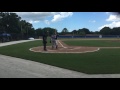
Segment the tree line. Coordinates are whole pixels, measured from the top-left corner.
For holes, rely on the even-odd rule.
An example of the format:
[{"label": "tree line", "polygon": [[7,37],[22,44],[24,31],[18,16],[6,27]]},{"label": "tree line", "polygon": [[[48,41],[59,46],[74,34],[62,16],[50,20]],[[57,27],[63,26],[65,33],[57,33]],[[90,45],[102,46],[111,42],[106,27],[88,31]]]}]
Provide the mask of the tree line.
[{"label": "tree line", "polygon": [[64,28],[60,34],[63,35],[69,34],[74,35],[83,35],[83,36],[87,34],[95,34],[108,35],[120,35],[120,27],[116,27],[112,28],[109,27],[105,27],[103,28],[99,31],[93,31],[95,32],[88,30],[90,29],[84,28],[76,30],[74,30],[70,32],[69,31],[67,28]]},{"label": "tree line", "polygon": [[120,35],[120,27],[116,27],[112,28],[112,29],[108,27],[105,27],[100,30],[100,34],[105,35]]},{"label": "tree line", "polygon": [[0,33],[8,33],[12,35],[13,37],[11,38],[16,39],[21,39],[26,38],[33,35],[35,29],[33,27],[31,23],[24,21],[26,20],[21,20],[21,17],[19,16],[15,13],[4,12],[0,12]]},{"label": "tree line", "polygon": [[12,35],[12,39],[18,39],[16,40],[21,39],[28,39],[30,37],[39,38],[37,37],[42,36],[43,31],[47,31],[49,32],[49,36],[50,35],[57,31],[57,29],[48,27],[35,29],[34,27],[33,29],[33,25],[25,20],[21,20],[21,17],[16,14],[17,13],[4,12],[0,12],[0,34],[4,33],[8,33]]},{"label": "tree line", "polygon": [[78,30],[74,30],[70,32],[69,31],[67,28],[64,28],[60,34],[63,35],[67,34],[78,35],[82,35],[91,34],[93,32],[90,32],[90,30],[86,28],[83,28]]}]

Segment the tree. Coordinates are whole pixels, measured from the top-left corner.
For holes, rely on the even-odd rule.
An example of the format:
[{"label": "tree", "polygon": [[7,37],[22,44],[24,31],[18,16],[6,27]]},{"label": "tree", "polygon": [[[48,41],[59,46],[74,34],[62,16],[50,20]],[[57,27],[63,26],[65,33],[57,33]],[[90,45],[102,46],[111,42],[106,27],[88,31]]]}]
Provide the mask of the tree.
[{"label": "tree", "polygon": [[77,35],[77,30],[73,30],[72,32],[73,36],[76,35]]},{"label": "tree", "polygon": [[64,34],[67,34],[69,32],[67,28],[63,28],[62,32],[60,33]]},{"label": "tree", "polygon": [[21,20],[19,23],[19,27],[21,32],[21,37],[23,40],[24,37],[25,32],[26,34],[25,27],[26,21],[25,20]]},{"label": "tree", "polygon": [[27,38],[30,37],[30,34],[32,30],[32,24],[31,24],[27,22],[25,23],[25,27]]},{"label": "tree", "polygon": [[39,28],[35,30],[36,32],[37,37],[42,36],[42,31],[43,33],[42,28]]},{"label": "tree", "polygon": [[111,33],[111,29],[109,27],[105,27],[100,30],[100,34],[105,35],[110,35]]},{"label": "tree", "polygon": [[0,31],[2,32],[6,31],[6,27],[4,27],[8,24],[4,23],[5,15],[5,13],[1,12],[0,12]]},{"label": "tree", "polygon": [[88,30],[90,29],[84,28],[78,30],[78,35],[83,35],[90,34],[92,33]]},{"label": "tree", "polygon": [[1,26],[4,28],[1,28],[5,30],[3,31],[6,31],[8,33],[15,32],[16,33],[20,33],[19,30],[18,26],[19,20],[22,18],[20,17],[15,13],[4,12],[6,13],[1,13],[1,18],[2,16],[1,23],[2,21]]},{"label": "tree", "polygon": [[22,39],[28,39],[26,38],[31,37],[35,36],[35,30],[32,25],[31,23],[24,21],[26,20],[23,20],[19,21],[19,26],[18,24],[20,33]]},{"label": "tree", "polygon": [[111,31],[111,35],[120,35],[120,27],[114,27]]},{"label": "tree", "polygon": [[79,29],[78,32],[79,35],[83,35],[83,36],[87,34],[85,33],[84,29]]},{"label": "tree", "polygon": [[48,36],[50,36],[56,32],[57,32],[57,29],[48,27],[46,27],[42,29],[44,31],[48,33]]},{"label": "tree", "polygon": [[44,27],[46,28],[41,29],[43,28],[39,28],[35,30],[38,37],[43,35],[43,31],[44,32],[48,34],[48,36],[50,36],[55,33],[57,33],[57,29],[48,27]]},{"label": "tree", "polygon": [[86,33],[84,34],[90,34],[90,33],[89,29],[85,28],[81,29]]},{"label": "tree", "polygon": [[21,20],[21,16],[20,18],[16,13],[3,12],[0,12],[0,31],[12,34],[14,36],[16,37],[14,38],[22,38],[23,40],[23,37],[28,36],[25,38],[31,37],[29,36],[34,36],[34,32],[35,32],[33,27],[31,23],[24,21],[26,20]]}]

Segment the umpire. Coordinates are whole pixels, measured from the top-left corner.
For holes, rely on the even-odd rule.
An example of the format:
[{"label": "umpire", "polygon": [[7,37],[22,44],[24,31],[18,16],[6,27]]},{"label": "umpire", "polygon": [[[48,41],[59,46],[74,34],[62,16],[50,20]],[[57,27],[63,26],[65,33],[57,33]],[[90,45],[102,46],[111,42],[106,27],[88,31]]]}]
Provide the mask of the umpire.
[{"label": "umpire", "polygon": [[47,32],[43,31],[43,35],[42,36],[43,40],[43,44],[44,48],[43,47],[44,51],[47,51],[46,47],[47,41]]}]

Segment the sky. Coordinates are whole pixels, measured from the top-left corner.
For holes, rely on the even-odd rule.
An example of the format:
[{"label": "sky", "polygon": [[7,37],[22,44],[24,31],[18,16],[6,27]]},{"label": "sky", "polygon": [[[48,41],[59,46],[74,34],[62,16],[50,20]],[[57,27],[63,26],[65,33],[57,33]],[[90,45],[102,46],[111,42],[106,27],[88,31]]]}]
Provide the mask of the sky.
[{"label": "sky", "polygon": [[71,31],[80,29],[84,28],[88,28],[89,30],[94,32],[95,31],[99,31],[104,27],[106,26],[111,28],[116,27],[120,27],[120,16],[119,16],[116,14],[112,12],[14,12],[16,13],[23,19],[21,20],[26,20],[28,22],[32,24],[35,29],[41,28],[48,27],[54,28],[58,30],[58,32],[60,32],[64,29],[62,28],[67,28],[70,33]]}]

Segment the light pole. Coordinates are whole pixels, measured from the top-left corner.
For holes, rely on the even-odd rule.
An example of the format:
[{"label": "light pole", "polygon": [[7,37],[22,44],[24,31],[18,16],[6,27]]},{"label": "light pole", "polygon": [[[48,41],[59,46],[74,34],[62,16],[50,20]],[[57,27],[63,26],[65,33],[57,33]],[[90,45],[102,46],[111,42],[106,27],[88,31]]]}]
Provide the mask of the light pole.
[{"label": "light pole", "polygon": [[28,27],[26,27],[26,38],[28,38]]},{"label": "light pole", "polygon": [[22,24],[21,27],[21,36],[23,40],[23,35],[22,28]]},{"label": "light pole", "polygon": [[8,29],[9,25],[7,23],[7,31],[10,31]]},{"label": "light pole", "polygon": [[34,35],[33,33],[32,37],[37,38],[37,33],[35,29],[34,31]]}]

